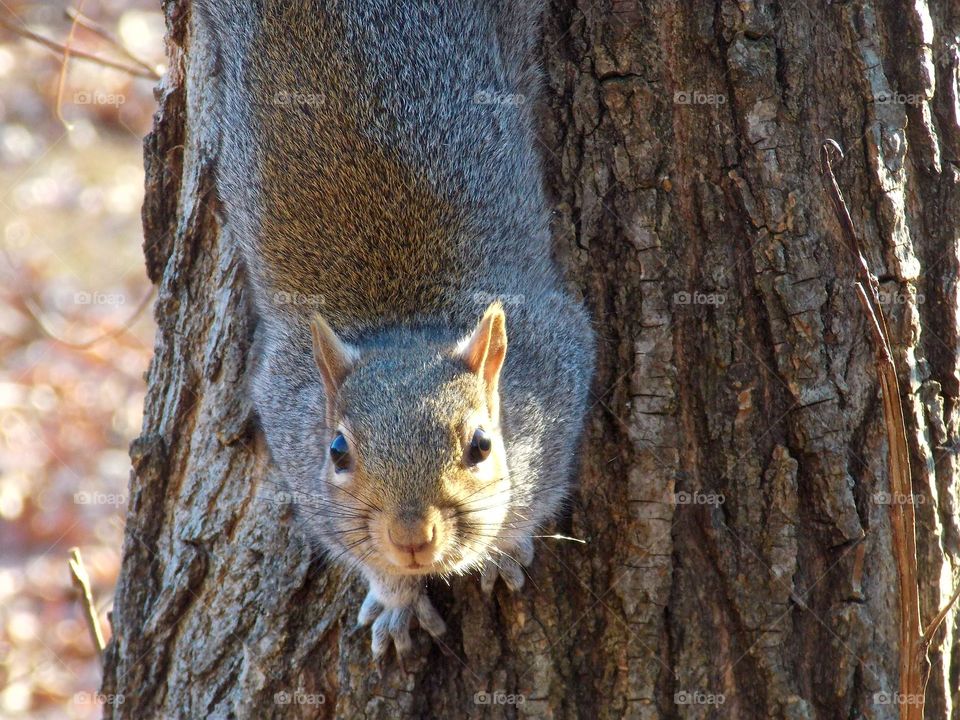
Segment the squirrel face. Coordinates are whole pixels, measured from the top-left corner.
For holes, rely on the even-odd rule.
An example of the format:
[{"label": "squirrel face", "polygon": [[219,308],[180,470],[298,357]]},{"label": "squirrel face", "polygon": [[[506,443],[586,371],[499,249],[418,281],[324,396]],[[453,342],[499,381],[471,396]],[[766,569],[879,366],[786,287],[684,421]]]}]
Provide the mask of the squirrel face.
[{"label": "squirrel face", "polygon": [[502,528],[510,502],[510,484],[499,420],[498,381],[506,350],[505,318],[499,303],[488,309],[472,334],[454,347],[404,345],[360,352],[340,341],[320,317],[313,324],[314,352],[327,392],[327,427],[331,428],[327,459],[321,471],[321,490],[336,542],[358,562],[394,574],[436,574],[465,571],[481,564]]}]

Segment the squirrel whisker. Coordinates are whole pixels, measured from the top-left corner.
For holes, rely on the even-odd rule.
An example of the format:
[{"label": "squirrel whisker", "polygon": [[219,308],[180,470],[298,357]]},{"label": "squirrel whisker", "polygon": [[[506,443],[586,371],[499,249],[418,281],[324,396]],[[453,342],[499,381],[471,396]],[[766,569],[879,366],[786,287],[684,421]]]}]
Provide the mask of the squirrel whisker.
[{"label": "squirrel whisker", "polygon": [[371,510],[378,511],[383,509],[370,501],[365,500],[357,494],[349,490],[344,486],[336,484],[325,479],[323,482],[333,488],[344,493],[353,498]]}]

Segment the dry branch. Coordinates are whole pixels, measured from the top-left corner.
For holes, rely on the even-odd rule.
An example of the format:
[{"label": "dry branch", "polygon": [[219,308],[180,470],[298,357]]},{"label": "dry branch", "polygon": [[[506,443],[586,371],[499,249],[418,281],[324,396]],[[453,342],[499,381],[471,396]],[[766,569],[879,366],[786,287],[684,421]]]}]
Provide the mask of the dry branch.
[{"label": "dry branch", "polygon": [[78,547],[70,548],[69,565],[73,583],[78,590],[85,617],[94,645],[97,650],[98,657],[102,660],[103,652],[106,644],[103,636],[98,614],[93,601],[89,577]]},{"label": "dry branch", "polygon": [[856,290],[874,337],[877,372],[882,392],[885,425],[887,434],[890,483],[890,509],[893,550],[899,578],[900,628],[899,639],[899,704],[901,720],[923,720],[924,695],[930,669],[927,650],[933,634],[957,599],[960,588],[924,632],[921,628],[913,492],[905,425],[896,370],[887,327],[880,303],[878,279],[870,271],[862,251],[847,207],[833,173],[831,154],[843,159],[842,151],[836,141],[828,140],[821,148],[821,173],[845,240],[857,267]]},{"label": "dry branch", "polygon": [[159,80],[162,76],[154,70],[144,69],[115,61],[84,51],[72,48],[37,34],[21,26],[16,25],[0,17],[0,26],[15,34],[47,47],[65,58],[69,56],[91,62],[130,74],[132,76],[155,80]]},{"label": "dry branch", "polygon": [[120,40],[117,36],[75,8],[66,8],[65,13],[66,17],[76,25],[96,35],[107,42],[118,52],[126,58],[152,76],[157,74],[156,69],[130,51]]}]

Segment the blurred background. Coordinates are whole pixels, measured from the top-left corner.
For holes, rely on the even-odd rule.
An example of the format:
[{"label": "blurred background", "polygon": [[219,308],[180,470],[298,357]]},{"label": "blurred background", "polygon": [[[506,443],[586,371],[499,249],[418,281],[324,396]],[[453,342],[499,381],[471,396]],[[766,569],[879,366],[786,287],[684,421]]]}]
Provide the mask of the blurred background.
[{"label": "blurred background", "polygon": [[[128,444],[139,432],[147,369],[153,341],[152,299],[142,260],[140,212],[143,190],[141,145],[155,107],[152,75],[162,71],[164,25],[158,2],[145,0],[88,0],[80,2],[0,0],[0,718],[93,718],[102,716],[99,661],[67,564],[69,548],[80,547],[90,577],[94,601],[107,639],[113,590],[119,568],[129,471]],[[129,68],[120,71],[75,57],[64,67],[63,52],[23,36],[24,31]]]}]

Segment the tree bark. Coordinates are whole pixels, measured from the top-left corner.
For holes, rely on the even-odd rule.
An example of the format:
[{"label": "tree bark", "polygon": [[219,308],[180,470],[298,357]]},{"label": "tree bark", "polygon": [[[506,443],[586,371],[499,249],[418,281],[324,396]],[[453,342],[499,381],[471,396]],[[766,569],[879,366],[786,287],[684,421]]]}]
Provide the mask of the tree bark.
[{"label": "tree bark", "polygon": [[[914,483],[922,619],[929,622],[958,580],[960,525],[957,509],[960,181],[957,159],[960,136],[960,2],[628,2],[556,0],[548,8],[543,46],[547,90],[539,112],[547,184],[555,201],[556,255],[593,313],[601,345],[578,493],[556,531],[586,542],[538,541],[538,557],[523,592],[483,598],[475,576],[437,584],[432,593],[450,628],[441,646],[416,631],[416,652],[406,663],[371,664],[368,631],[352,628],[363,590],[310,551],[266,475],[266,457],[244,389],[252,324],[238,252],[219,236],[212,170],[216,137],[202,115],[212,69],[206,48],[192,44],[189,0],[166,1],[170,69],[160,86],[155,128],[146,141],[145,257],[158,293],[156,354],[150,369],[143,432],[133,445],[130,507],[103,684],[109,718],[219,717],[897,718],[897,578],[891,546],[885,431],[869,333],[853,290],[854,271],[818,177],[819,143],[833,136],[847,152],[837,172],[872,269],[882,282],[905,409]],[[932,645],[926,717],[960,719],[960,625],[952,612]]]}]

